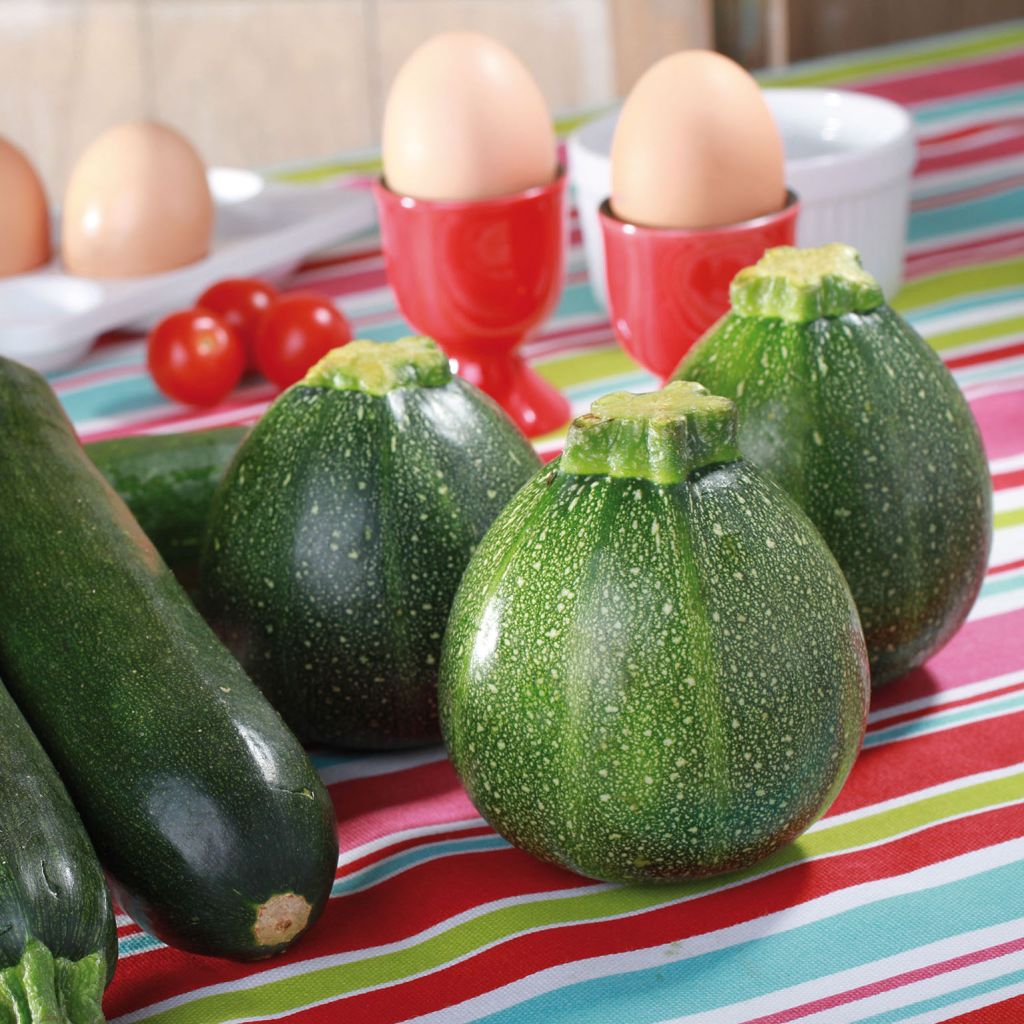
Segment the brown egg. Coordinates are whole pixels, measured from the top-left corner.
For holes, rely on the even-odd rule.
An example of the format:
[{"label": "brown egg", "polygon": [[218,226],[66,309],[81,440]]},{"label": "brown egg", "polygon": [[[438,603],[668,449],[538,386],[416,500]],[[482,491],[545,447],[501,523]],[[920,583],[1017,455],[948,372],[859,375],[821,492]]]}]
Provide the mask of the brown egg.
[{"label": "brown egg", "polygon": [[45,192],[36,171],[22,151],[0,137],[0,277],[27,272],[45,264],[50,258],[49,213]]},{"label": "brown egg", "polygon": [[725,56],[709,51],[679,51],[655,64],[638,81],[625,102],[616,128],[611,155],[613,212],[622,220],[648,226],[696,229],[737,223],[781,209],[785,201],[784,156],[778,129],[756,82],[743,68]]},{"label": "brown egg", "polygon": [[487,36],[472,32],[450,32],[437,35],[419,47],[405,62],[391,86],[384,115],[382,154],[385,180],[392,191],[422,199],[465,200],[507,195],[552,181],[557,163],[556,141],[551,117],[538,85],[522,62],[507,48]]},{"label": "brown egg", "polygon": [[190,143],[176,131],[159,123],[142,122],[121,124],[105,132],[83,152],[71,174],[63,208],[62,255],[65,268],[80,276],[105,278],[142,276],[168,270],[200,260],[208,252],[213,224],[213,205],[202,161]]}]

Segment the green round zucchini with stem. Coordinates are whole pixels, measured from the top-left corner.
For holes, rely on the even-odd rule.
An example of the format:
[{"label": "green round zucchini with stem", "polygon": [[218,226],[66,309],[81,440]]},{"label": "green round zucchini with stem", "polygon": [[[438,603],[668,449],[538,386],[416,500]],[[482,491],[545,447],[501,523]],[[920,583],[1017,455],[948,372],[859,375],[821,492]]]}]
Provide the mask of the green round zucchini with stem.
[{"label": "green round zucchini with stem", "polygon": [[744,454],[785,488],[814,522],[844,571],[860,613],[876,686],[919,666],[957,631],[973,604],[983,580],[991,542],[991,482],[979,432],[965,398],[939,357],[906,321],[886,305],[876,281],[862,269],[855,249],[839,244],[804,251],[785,247],[769,251],[758,264],[739,273],[732,285],[732,311],[709,331],[682,363],[675,376],[696,381],[736,402],[739,414],[739,444]]},{"label": "green round zucchini with stem", "polygon": [[88,443],[84,446],[90,458],[128,507],[163,559],[184,584],[193,585],[198,579],[198,564],[214,492],[226,468],[248,431],[248,427],[223,427],[202,431],[152,435],[137,435]]},{"label": "green round zucchini with stem", "polygon": [[201,574],[201,608],[220,634],[303,741],[352,748],[395,748],[437,741],[436,680],[442,637],[451,601],[472,551],[497,513],[540,464],[537,455],[512,422],[490,399],[451,372],[446,357],[430,339],[412,338],[390,343],[356,341],[333,351],[274,403],[243,444],[215,496]]},{"label": "green round zucchini with stem", "polygon": [[197,612],[126,507],[87,458],[57,400],[41,376],[11,361],[0,360],[0,523],[0,663],[7,686],[66,784],[122,905],[144,928],[171,945],[200,953],[242,959],[263,958],[287,947],[312,924],[327,900],[336,871],[337,843],[333,811],[328,795],[302,747]]},{"label": "green round zucchini with stem", "polygon": [[443,733],[454,764],[477,808],[504,837],[537,856],[589,876],[610,881],[669,881],[738,869],[763,858],[801,833],[832,802],[854,761],[865,725],[869,690],[865,649],[855,607],[838,566],[808,519],[779,487],[739,456],[732,402],[680,381],[650,395],[609,394],[572,424],[562,456],[540,471],[497,518],[463,576],[445,638],[439,692]]},{"label": "green round zucchini with stem", "polygon": [[101,998],[117,961],[116,930],[105,877],[79,817],[58,775],[7,691],[0,684],[0,1021],[22,1024],[102,1024]]}]

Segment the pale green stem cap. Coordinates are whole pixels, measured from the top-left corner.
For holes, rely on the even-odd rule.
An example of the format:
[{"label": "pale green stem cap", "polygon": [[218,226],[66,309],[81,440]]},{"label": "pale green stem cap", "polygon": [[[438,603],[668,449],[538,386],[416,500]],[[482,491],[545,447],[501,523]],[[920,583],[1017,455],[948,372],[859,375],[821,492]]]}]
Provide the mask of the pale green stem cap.
[{"label": "pale green stem cap", "polygon": [[884,303],[884,295],[876,280],[862,267],[859,254],[853,247],[840,243],[832,243],[821,247],[804,249],[786,246],[769,249],[757,263],[740,271],[732,281],[730,292],[732,311],[742,317],[773,318],[795,323],[808,323],[819,318],[871,311]]},{"label": "pale green stem cap", "polygon": [[727,398],[711,395],[701,384],[676,380],[657,392],[638,394],[619,392],[607,395],[594,402],[590,412],[575,419],[570,428],[559,467],[560,472],[574,475],[595,474],[617,477],[645,479],[664,486],[681,482],[693,471],[712,464],[734,461],[741,457],[736,444],[736,416],[734,404]]},{"label": "pale green stem cap", "polygon": [[378,342],[367,340],[356,340],[331,351],[310,369],[301,383],[307,386],[358,391],[380,397],[397,388],[412,387],[441,387],[453,379],[447,357],[432,339],[425,337],[408,337],[391,342]]}]

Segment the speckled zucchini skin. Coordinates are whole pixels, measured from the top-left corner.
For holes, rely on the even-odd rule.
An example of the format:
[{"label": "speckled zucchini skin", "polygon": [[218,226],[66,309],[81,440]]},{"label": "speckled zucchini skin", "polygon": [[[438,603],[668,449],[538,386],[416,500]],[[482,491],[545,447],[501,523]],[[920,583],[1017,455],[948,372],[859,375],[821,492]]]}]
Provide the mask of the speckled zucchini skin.
[{"label": "speckled zucchini skin", "polygon": [[[97,1017],[104,984],[112,977],[117,958],[115,925],[104,875],[76,810],[50,761],[6,690],[0,684],[0,1019],[7,1021],[14,1008],[18,986],[15,977],[4,978],[4,972],[17,967],[33,941],[49,952],[40,951],[42,961],[58,961],[62,975],[73,975],[75,987],[80,987],[77,975],[85,975],[81,998],[93,1000],[95,1015],[69,1019],[75,1024],[91,1024]],[[49,1003],[55,1011],[67,994],[61,981],[42,979],[43,992],[50,984]],[[64,1018],[43,1018],[35,1015],[26,1019],[27,1024]],[[79,969],[72,965],[87,960]]]},{"label": "speckled zucchini skin", "polygon": [[[325,789],[299,743],[204,622],[127,509],[86,456],[51,390],[37,373],[0,358],[0,642],[0,669],[11,693],[62,777],[125,909],[148,930],[170,944],[200,953],[246,959],[268,956],[287,946],[324,905],[335,876],[337,848],[333,811]],[[285,893],[295,893],[308,904],[308,922],[275,920],[282,928],[270,936],[260,907]]]},{"label": "speckled zucchini skin", "polygon": [[869,690],[864,646],[852,600],[834,560],[808,520],[779,488],[743,461],[711,466],[667,487],[643,479],[563,473],[556,460],[517,495],[490,529],[462,580],[446,634],[439,692],[442,726],[451,757],[475,805],[500,834],[542,859],[608,881],[669,881],[736,869],[757,861],[796,837],[832,802],[853,763],[863,731]]},{"label": "speckled zucchini skin", "polygon": [[202,608],[221,636],[304,742],[354,748],[398,748],[437,740],[436,682],[441,640],[452,598],[471,553],[498,512],[540,464],[533,449],[496,405],[461,379],[454,378],[442,387],[405,386],[381,395],[298,383],[280,396],[243,445],[215,497],[202,574]]},{"label": "speckled zucchini skin", "polygon": [[735,399],[739,413],[739,444],[746,457],[773,476],[805,510],[827,542],[845,574],[858,607],[868,647],[874,685],[880,685],[919,665],[949,640],[966,618],[983,580],[991,541],[991,483],[978,429],[962,393],[937,355],[903,319],[884,305],[870,312],[819,318],[805,324],[730,314],[716,325],[683,362],[675,377],[698,381],[714,392]]},{"label": "speckled zucchini skin", "polygon": [[248,431],[247,427],[225,427],[202,431],[156,435],[139,435],[85,444],[89,457],[127,505],[168,566],[191,585],[197,578],[202,544],[214,492],[228,464]]}]

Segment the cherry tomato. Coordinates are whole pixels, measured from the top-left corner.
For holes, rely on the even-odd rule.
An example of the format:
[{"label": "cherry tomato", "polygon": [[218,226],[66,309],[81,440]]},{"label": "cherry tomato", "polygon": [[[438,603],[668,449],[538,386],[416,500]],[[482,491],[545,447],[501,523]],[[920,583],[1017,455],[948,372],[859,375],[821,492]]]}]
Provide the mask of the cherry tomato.
[{"label": "cherry tomato", "polygon": [[236,334],[246,349],[249,365],[255,367],[254,352],[259,326],[264,315],[276,299],[276,291],[271,285],[261,279],[225,279],[213,285],[202,294],[196,304],[198,308],[206,309],[220,317]]},{"label": "cherry tomato", "polygon": [[308,369],[331,350],[352,340],[349,325],[343,316],[328,299],[312,294],[296,293],[279,298],[263,317],[256,344],[256,365],[262,374],[282,389],[302,378]]},{"label": "cherry tomato", "polygon": [[192,405],[212,405],[224,398],[238,382],[245,368],[245,349],[235,333],[219,318],[208,311],[195,309],[172,314],[159,323],[149,335],[147,353],[148,367],[159,389],[170,398]]}]

